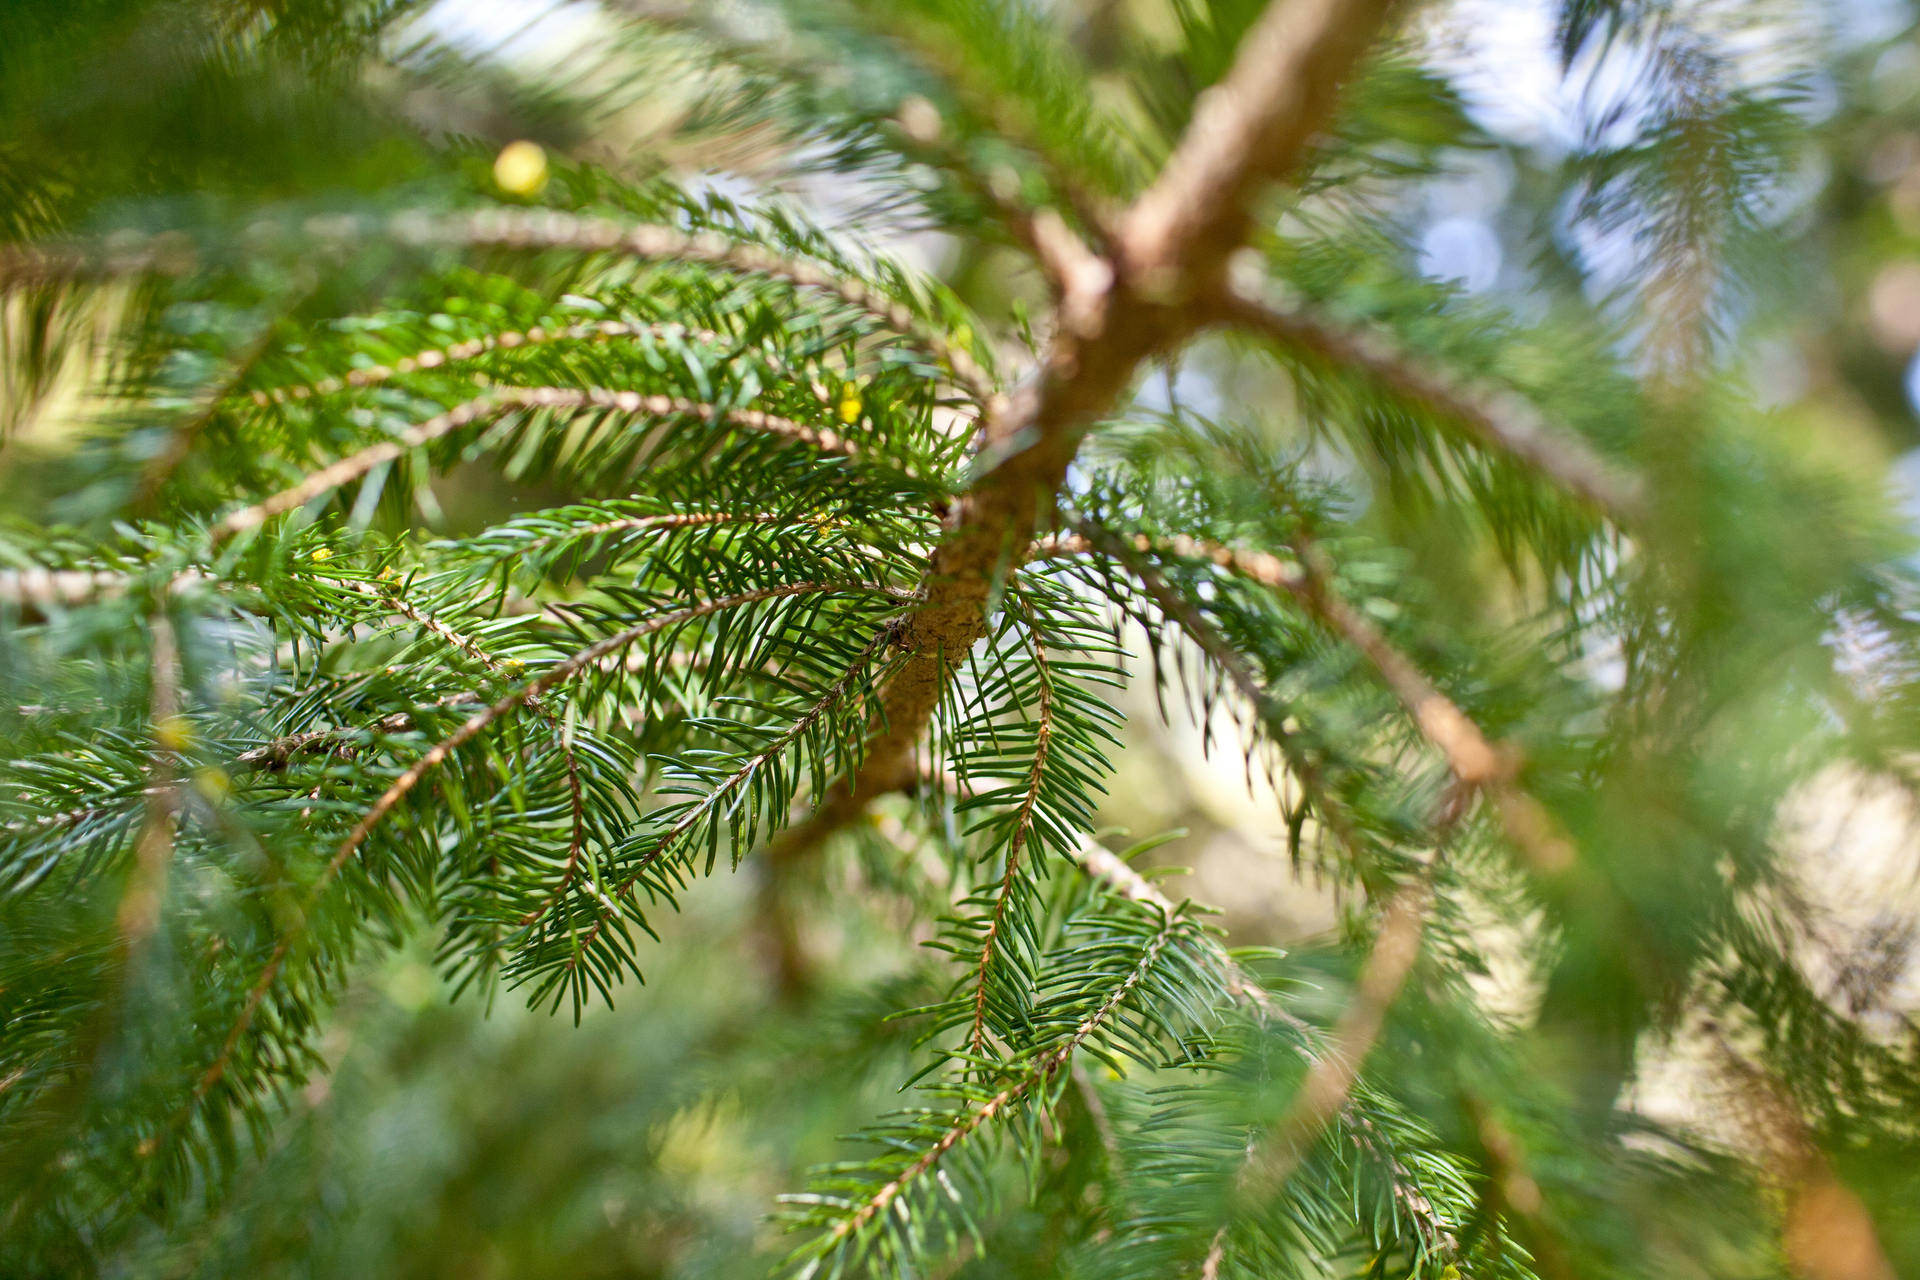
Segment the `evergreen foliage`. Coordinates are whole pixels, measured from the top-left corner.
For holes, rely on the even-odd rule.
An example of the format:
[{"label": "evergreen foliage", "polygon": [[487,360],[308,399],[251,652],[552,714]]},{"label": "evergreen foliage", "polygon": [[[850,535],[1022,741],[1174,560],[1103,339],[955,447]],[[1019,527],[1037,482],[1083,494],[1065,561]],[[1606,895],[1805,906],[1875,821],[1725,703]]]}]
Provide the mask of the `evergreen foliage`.
[{"label": "evergreen foliage", "polygon": [[[1883,1275],[1920,1266],[1912,1215],[1920,1038],[1871,980],[1829,986],[1821,958],[1849,965],[1796,878],[1794,805],[1836,773],[1912,788],[1920,659],[1909,541],[1879,489],[1784,441],[1734,361],[1788,235],[1763,213],[1814,138],[1793,76],[1754,80],[1704,9],[1567,1],[1560,22],[1567,60],[1637,41],[1645,107],[1555,174],[1567,214],[1634,262],[1622,290],[1523,321],[1414,274],[1390,202],[1483,138],[1419,51],[1419,12],[1364,0],[1171,0],[1156,44],[1121,50],[1129,108],[1047,7],[1018,0],[792,1],[747,24],[632,17],[624,56],[696,68],[682,138],[771,138],[795,168],[856,193],[842,225],[773,195],[736,199],[650,170],[562,161],[522,182],[481,143],[426,140],[397,113],[379,74],[444,89],[457,69],[409,45],[406,6],[333,0],[192,4],[18,5],[0,50],[7,519],[0,558],[0,1269],[9,1275],[200,1274],[232,1250],[170,1252],[246,1191],[329,1066],[320,1036],[368,956],[421,943],[461,999],[585,1018],[639,981],[728,981],[656,960],[666,917],[707,877],[758,875],[784,979],[810,983],[792,937],[805,867],[845,848],[934,930],[919,967],[870,985],[848,1023],[897,1097],[769,1212],[797,1277],[1041,1274],[1081,1277]],[[1116,692],[1133,679],[1241,741],[1284,805],[1296,869],[1342,886],[1351,961],[1324,975],[1225,935],[1107,848],[1098,813],[1125,732]],[[885,234],[929,228],[1026,254],[1051,303],[1002,322],[880,248]],[[1619,1105],[1647,1062],[1679,1044],[1703,1055],[1749,1125],[1733,1144]],[[435,479],[493,471],[538,508],[465,527],[441,510]],[[1272,390],[1207,414],[1173,395],[1182,359],[1236,360]],[[1525,1017],[1493,1012],[1482,981],[1498,966],[1533,994]],[[587,109],[563,96],[513,108],[547,120]]]}]

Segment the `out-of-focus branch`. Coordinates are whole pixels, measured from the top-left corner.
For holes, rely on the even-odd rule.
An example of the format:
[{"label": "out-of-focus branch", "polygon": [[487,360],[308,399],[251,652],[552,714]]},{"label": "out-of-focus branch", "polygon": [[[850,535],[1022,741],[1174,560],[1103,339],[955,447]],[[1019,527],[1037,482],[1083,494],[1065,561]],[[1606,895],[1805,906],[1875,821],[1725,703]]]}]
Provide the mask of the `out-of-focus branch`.
[{"label": "out-of-focus branch", "polygon": [[1246,659],[1205,615],[1168,581],[1144,556],[1153,549],[1150,542],[1139,538],[1131,542],[1113,531],[1079,517],[1069,517],[1078,531],[1064,547],[1075,553],[1094,551],[1113,557],[1134,574],[1158,607],[1223,671],[1254,710],[1270,739],[1278,746],[1289,770],[1313,798],[1319,820],[1339,839],[1356,869],[1363,864],[1362,844],[1342,808],[1324,782],[1323,770],[1296,735],[1285,728],[1289,710],[1265,688]]},{"label": "out-of-focus branch", "polygon": [[1247,237],[1252,199],[1266,182],[1290,175],[1332,114],[1341,81],[1371,45],[1393,6],[1391,0],[1273,0],[1244,35],[1227,76],[1201,94],[1185,134],[1155,181],[1121,219],[1119,239],[1129,272],[1153,274],[1168,287],[1178,287],[1184,274],[1195,283],[1210,282]]},{"label": "out-of-focus branch", "polygon": [[1235,1196],[1244,1204],[1263,1205],[1279,1192],[1326,1128],[1342,1111],[1385,1022],[1385,1018],[1417,960],[1425,923],[1429,890],[1424,881],[1403,887],[1388,903],[1382,923],[1352,996],[1335,1024],[1330,1042],[1310,1065],[1303,1082],[1282,1119],[1254,1146],[1242,1171]]},{"label": "out-of-focus branch", "polygon": [[1278,307],[1229,291],[1222,295],[1223,322],[1339,365],[1361,370],[1402,398],[1417,402],[1467,428],[1480,443],[1520,460],[1612,518],[1629,524],[1644,516],[1644,486],[1639,477],[1602,458],[1577,434],[1548,422],[1528,401],[1512,392],[1472,387],[1400,351],[1382,335],[1335,325],[1304,310]]},{"label": "out-of-focus branch", "polygon": [[146,813],[131,870],[116,913],[123,949],[130,957],[158,926],[173,852],[177,800],[174,757],[184,744],[178,685],[178,649],[174,629],[164,612],[157,611],[150,619],[151,732],[154,740],[145,799]]},{"label": "out-of-focus branch", "polygon": [[1490,742],[1480,728],[1425,676],[1423,672],[1359,612],[1332,590],[1318,545],[1302,537],[1295,542],[1296,561],[1263,552],[1245,552],[1181,535],[1159,544],[1139,534],[1134,541],[1139,549],[1209,561],[1232,573],[1289,593],[1320,621],[1366,656],[1429,742],[1441,752],[1462,791],[1485,793],[1494,803],[1507,833],[1533,870],[1550,875],[1571,868],[1577,853],[1543,807],[1514,783],[1521,757],[1515,749]]},{"label": "out-of-focus branch", "polygon": [[[690,233],[669,227],[578,216],[560,211],[495,208],[448,216],[424,210],[403,211],[383,220],[324,215],[308,220],[300,230],[316,248],[338,252],[370,239],[388,238],[404,244],[568,250],[625,254],[640,258],[696,262],[726,270],[784,280],[796,286],[832,293],[947,364],[957,382],[985,403],[993,394],[992,381],[972,358],[921,323],[906,306],[855,279],[841,276],[817,265],[713,233]],[[135,275],[185,275],[202,265],[199,251],[187,237],[171,232],[149,237],[122,237],[99,243],[0,247],[0,291],[55,280],[112,278]]]},{"label": "out-of-focus branch", "polygon": [[1794,1271],[1805,1280],[1896,1280],[1896,1274],[1880,1243],[1872,1217],[1857,1195],[1840,1180],[1808,1127],[1799,1108],[1767,1071],[1736,1051],[1723,1036],[1715,1035],[1719,1074],[1728,1085],[1749,1138],[1762,1160],[1762,1173],[1784,1193],[1785,1208],[1781,1242]]}]

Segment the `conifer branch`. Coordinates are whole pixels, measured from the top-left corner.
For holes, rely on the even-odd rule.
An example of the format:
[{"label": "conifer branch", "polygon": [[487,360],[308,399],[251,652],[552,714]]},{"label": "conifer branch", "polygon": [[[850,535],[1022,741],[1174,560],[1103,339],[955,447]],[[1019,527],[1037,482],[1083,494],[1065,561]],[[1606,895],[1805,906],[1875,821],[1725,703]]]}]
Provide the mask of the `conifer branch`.
[{"label": "conifer branch", "polygon": [[[627,223],[557,211],[495,208],[448,216],[420,210],[401,212],[383,221],[350,217],[309,219],[302,232],[320,246],[345,246],[355,241],[385,236],[404,244],[611,252],[644,259],[677,260],[784,281],[797,287],[828,292],[946,364],[958,383],[984,405],[999,394],[990,374],[968,353],[922,322],[905,305],[860,280],[714,232],[690,233],[663,226]],[[0,247],[0,292],[35,284],[76,279],[106,279],[143,275],[183,276],[203,265],[198,248],[177,232],[117,238],[111,243]]]},{"label": "conifer branch", "polygon": [[1645,516],[1643,486],[1640,478],[1598,455],[1579,435],[1546,420],[1530,403],[1513,392],[1470,386],[1398,350],[1384,336],[1363,330],[1342,328],[1304,308],[1276,306],[1230,291],[1223,296],[1223,321],[1337,366],[1361,370],[1399,396],[1422,405],[1467,428],[1481,444],[1523,462],[1611,518],[1624,523],[1635,523]]},{"label": "conifer branch", "polygon": [[1130,541],[1111,530],[1070,512],[1065,519],[1078,532],[1073,551],[1092,550],[1113,557],[1135,576],[1165,616],[1173,620],[1197,647],[1224,672],[1257,715],[1265,733],[1280,750],[1288,768],[1313,800],[1318,817],[1340,842],[1356,872],[1366,866],[1365,845],[1325,780],[1322,768],[1295,734],[1284,727],[1291,710],[1264,687],[1244,656],[1220,632],[1218,628],[1142,556],[1154,551],[1153,542],[1140,534]]},{"label": "conifer branch", "polygon": [[1238,1181],[1237,1195],[1243,1204],[1264,1205],[1283,1187],[1312,1145],[1343,1108],[1384,1023],[1386,1013],[1398,995],[1418,957],[1430,890],[1423,882],[1402,888],[1388,903],[1382,923],[1354,991],[1335,1024],[1329,1045],[1312,1060],[1303,1082],[1284,1116],[1252,1151]]},{"label": "conifer branch", "polygon": [[913,1182],[936,1164],[950,1150],[1044,1082],[1070,1061],[1075,1051],[1105,1025],[1126,998],[1147,975],[1174,934],[1180,917],[1167,915],[1126,979],[1059,1045],[1039,1058],[1025,1074],[960,1118],[917,1159],[834,1227],[825,1240],[822,1255],[883,1211]]},{"label": "conifer branch", "polygon": [[397,778],[349,832],[308,893],[296,924],[283,933],[242,1005],[242,1010],[216,1057],[196,1084],[188,1106],[197,1106],[225,1074],[232,1057],[299,937],[303,934],[315,904],[383,818],[430,772],[496,721],[545,692],[569,680],[600,661],[650,635],[720,611],[787,596],[854,589],[842,584],[806,582],[765,587],[709,601],[642,622],[586,647],[477,712]]},{"label": "conifer branch", "polygon": [[526,212],[497,209],[437,221],[431,214],[402,213],[390,223],[395,237],[405,242],[615,252],[640,258],[688,261],[785,281],[796,286],[823,291],[868,314],[946,363],[958,382],[985,405],[998,395],[991,376],[968,354],[916,318],[909,308],[861,281],[712,232],[690,234],[664,226],[627,224],[557,212]]},{"label": "conifer branch", "polygon": [[[43,616],[49,608],[69,609],[91,604],[101,599],[122,596],[136,584],[136,576],[122,572],[101,570],[53,570],[42,568],[0,569],[0,606],[19,609],[30,616]],[[175,575],[165,587],[169,594],[182,594],[209,581],[208,575],[201,571],[189,570]]]},{"label": "conifer branch", "polygon": [[[283,736],[235,756],[231,767],[238,770],[268,769],[273,770],[285,767],[295,756],[312,753],[340,753],[355,734],[366,732],[389,734],[404,733],[415,727],[415,718],[411,712],[395,712],[361,729],[343,727],[309,731]],[[461,691],[436,700],[434,706],[454,707],[480,704],[482,695],[469,691]]]},{"label": "conifer branch", "polygon": [[270,346],[274,335],[274,325],[266,322],[216,383],[203,392],[194,406],[170,430],[165,448],[144,468],[134,499],[135,508],[149,507],[169,477],[189,455],[195,442],[219,409],[225,397],[248,373]]},{"label": "conifer branch", "polygon": [[1493,745],[1475,723],[1369,621],[1331,589],[1320,548],[1302,535],[1295,540],[1296,561],[1288,561],[1269,553],[1240,551],[1181,535],[1159,546],[1141,536],[1147,548],[1185,558],[1207,560],[1230,572],[1288,593],[1326,626],[1360,651],[1370,662],[1424,735],[1442,754],[1463,792],[1485,792],[1493,802],[1507,833],[1530,866],[1541,874],[1559,874],[1573,865],[1577,854],[1542,805],[1514,782],[1521,758],[1514,748]]},{"label": "conifer branch", "polygon": [[1114,253],[1103,268],[1073,271],[1058,306],[1063,322],[1038,377],[989,412],[973,485],[954,505],[946,538],[935,550],[925,582],[927,606],[909,619],[902,638],[909,653],[882,694],[882,708],[856,775],[836,783],[808,821],[791,829],[771,852],[776,857],[800,856],[861,815],[871,798],[910,786],[917,775],[912,757],[957,663],[984,632],[986,602],[1017,564],[1052,507],[1085,432],[1120,401],[1142,361],[1181,344],[1207,319],[1196,306],[1250,230],[1242,202],[1263,182],[1292,175],[1331,111],[1335,89],[1362,55],[1383,21],[1388,0],[1303,0],[1270,5],[1237,52],[1226,82],[1212,90],[1156,184],[1119,221]]},{"label": "conifer branch", "polygon": [[[1084,836],[1068,855],[1089,876],[1104,883],[1128,900],[1150,906],[1169,915],[1181,909],[1146,878],[1091,836]],[[1307,1037],[1312,1035],[1312,1028],[1279,1005],[1256,977],[1249,973],[1214,935],[1205,934],[1201,943],[1232,1000],[1252,1008],[1260,1019],[1280,1021]]]},{"label": "conifer branch", "polygon": [[1034,754],[1026,786],[1007,847],[1005,868],[992,913],[982,939],[976,972],[973,1017],[967,1043],[976,1055],[983,1051],[990,967],[1016,885],[1022,854],[1031,832],[1034,808],[1038,801],[1053,734],[1053,691],[1037,620],[1029,602],[1020,599],[1027,620],[1025,630],[1033,657],[1038,694]]},{"label": "conifer branch", "polygon": [[596,389],[538,388],[505,388],[476,397],[407,430],[394,440],[379,443],[312,473],[297,485],[232,514],[215,526],[216,536],[224,537],[257,527],[273,517],[298,508],[327,491],[361,477],[383,463],[394,461],[408,452],[494,414],[517,409],[602,409],[659,417],[686,416],[767,433],[852,459],[861,455],[859,449],[839,433],[754,410],[717,410],[714,406],[683,398]]},{"label": "conifer branch", "polygon": [[[561,751],[569,789],[572,824],[570,846],[561,881],[543,906],[530,913],[520,924],[529,924],[562,896],[574,877],[585,847],[586,817],[578,763],[568,726],[538,698],[529,694],[524,704],[547,722]],[[379,601],[475,660],[496,676],[507,678],[511,673],[508,667],[477,642],[409,602],[396,582],[378,585],[347,580],[330,580],[334,584]]]},{"label": "conifer branch", "polygon": [[871,638],[841,675],[794,724],[691,807],[645,854],[641,855],[612,891],[602,897],[592,925],[576,945],[565,966],[572,972],[604,928],[612,905],[638,883],[645,870],[659,860],[709,812],[805,734],[840,701],[888,641],[890,632],[884,627]]},{"label": "conifer branch", "polygon": [[189,238],[177,232],[163,232],[155,235],[118,234],[95,242],[16,244],[0,246],[0,294],[34,286],[79,281],[101,281],[142,275],[183,276],[202,265],[199,251]]},{"label": "conifer branch", "polygon": [[312,383],[253,390],[248,396],[256,406],[280,405],[348,390],[375,386],[397,376],[429,371],[474,359],[490,352],[563,341],[593,341],[624,337],[665,337],[682,335],[707,344],[718,343],[720,335],[709,330],[688,328],[678,324],[640,324],[606,321],[582,323],[553,329],[536,326],[523,331],[510,330],[415,353],[387,365],[370,365]]}]

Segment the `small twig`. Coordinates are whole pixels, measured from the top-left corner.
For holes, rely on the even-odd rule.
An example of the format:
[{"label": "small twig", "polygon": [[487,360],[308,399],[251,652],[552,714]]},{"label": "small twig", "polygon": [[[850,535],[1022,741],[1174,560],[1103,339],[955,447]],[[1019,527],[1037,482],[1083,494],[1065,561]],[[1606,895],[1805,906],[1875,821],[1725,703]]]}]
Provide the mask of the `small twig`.
[{"label": "small twig", "polygon": [[[1179,908],[1136,870],[1089,835],[1068,852],[1071,859],[1090,877],[1104,882],[1123,897],[1170,914]],[[1239,964],[1220,941],[1208,933],[1201,942],[1231,999],[1252,1009],[1261,1020],[1281,1021],[1310,1040],[1315,1033],[1311,1027],[1280,1006],[1262,984]]]},{"label": "small twig", "polygon": [[[51,608],[73,608],[100,600],[124,595],[137,581],[136,575],[104,570],[56,570],[35,568],[0,570],[0,607],[16,608],[38,615]],[[174,575],[165,588],[169,594],[181,594],[213,580],[204,571],[188,570]]]},{"label": "small twig", "polygon": [[947,364],[957,381],[984,404],[998,394],[990,375],[969,355],[920,322],[908,307],[861,281],[715,233],[690,234],[662,226],[628,224],[555,212],[494,209],[440,220],[424,212],[399,214],[388,223],[391,233],[403,241],[493,245],[516,248],[555,248],[624,253],[637,257],[688,261],[784,280],[796,286],[828,292],[878,320],[899,335],[918,344]]},{"label": "small twig", "polygon": [[163,611],[156,611],[149,620],[151,639],[150,679],[151,683],[150,718],[154,743],[149,771],[151,782],[146,789],[146,818],[136,847],[134,864],[116,913],[124,952],[130,957],[159,925],[174,842],[175,807],[177,800],[174,758],[181,746],[182,726],[178,685],[178,647],[172,624]]},{"label": "small twig", "polygon": [[1265,552],[1245,552],[1181,535],[1160,543],[1137,534],[1132,543],[1138,550],[1210,561],[1224,570],[1288,593],[1324,624],[1365,655],[1426,738],[1441,752],[1458,784],[1467,792],[1482,792],[1492,800],[1506,832],[1531,867],[1542,874],[1558,874],[1572,866],[1578,855],[1545,808],[1515,783],[1521,756],[1512,746],[1492,744],[1477,725],[1368,620],[1332,590],[1318,546],[1301,535],[1294,544],[1297,560],[1289,561]]},{"label": "small twig", "polygon": [[1229,1227],[1223,1224],[1214,1234],[1200,1271],[1200,1280],[1218,1280],[1219,1272],[1224,1260],[1229,1234]]},{"label": "small twig", "polygon": [[[668,227],[578,216],[558,211],[495,208],[447,216],[423,210],[404,211],[382,221],[348,216],[309,219],[303,231],[318,245],[345,248],[356,241],[382,237],[413,245],[452,245],[622,253],[639,258],[696,262],[730,271],[781,279],[795,286],[829,292],[947,364],[957,381],[985,405],[997,395],[991,376],[968,354],[919,321],[907,306],[856,279],[712,232],[688,233]],[[156,274],[182,276],[202,265],[195,245],[177,232],[148,237],[120,237],[104,242],[0,248],[0,290],[52,280]]]},{"label": "small twig", "polygon": [[[281,737],[235,756],[231,766],[236,770],[281,769],[297,755],[324,752],[339,754],[350,750],[350,738],[360,733],[371,731],[387,734],[404,733],[415,727],[415,718],[411,712],[395,712],[362,729],[340,728],[308,731]],[[452,707],[479,704],[482,699],[477,693],[462,691],[437,700],[435,706]]]},{"label": "small twig", "polygon": [[472,399],[406,431],[394,440],[377,444],[314,472],[298,484],[263,501],[229,515],[214,528],[217,537],[225,537],[259,526],[272,517],[302,506],[319,495],[367,474],[378,466],[495,413],[526,408],[608,409],[626,413],[659,416],[691,416],[783,437],[831,453],[853,458],[861,453],[853,443],[830,429],[815,428],[783,417],[745,409],[721,411],[711,405],[683,398],[593,389],[541,388],[503,388]]},{"label": "small twig", "polygon": [[1269,738],[1278,746],[1289,770],[1312,798],[1319,818],[1346,849],[1351,864],[1357,869],[1365,866],[1364,845],[1324,778],[1322,769],[1296,735],[1284,727],[1290,711],[1263,686],[1243,655],[1221,634],[1217,627],[1142,556],[1152,550],[1152,542],[1126,538],[1083,517],[1068,514],[1065,520],[1078,531],[1082,543],[1073,550],[1097,550],[1120,561],[1139,581],[1158,607],[1225,673],[1253,709]]},{"label": "small twig", "polygon": [[593,924],[575,946],[566,966],[573,971],[604,927],[609,908],[637,884],[643,872],[692,829],[699,819],[815,725],[844,695],[888,640],[888,631],[883,627],[865,646],[846,670],[796,722],[693,806],[648,852],[637,859],[629,873],[608,893],[602,896]]},{"label": "small twig", "polygon": [[[191,409],[170,431],[166,447],[145,467],[133,501],[136,508],[146,508],[155,500],[164,484],[174,471],[189,455],[195,442],[219,409],[222,402],[254,366],[272,343],[276,323],[268,320],[231,364],[224,377],[203,391]],[[311,292],[310,287],[296,290],[296,297],[283,301],[279,310],[283,315]]]},{"label": "small twig", "polygon": [[[527,697],[526,706],[549,724],[561,749],[570,793],[572,825],[569,853],[560,882],[543,904],[520,920],[521,927],[533,922],[562,897],[574,879],[585,845],[585,808],[577,761],[569,729],[554,712],[535,696]],[[397,583],[372,584],[350,580],[328,579],[334,585],[377,600],[474,659],[496,676],[506,678],[512,674],[509,668],[477,642],[406,600]]]},{"label": "small twig", "polygon": [[1640,478],[1603,458],[1577,434],[1548,422],[1530,403],[1513,392],[1470,386],[1396,349],[1384,336],[1367,331],[1343,329],[1302,309],[1285,309],[1229,292],[1221,305],[1224,321],[1333,363],[1362,370],[1400,396],[1422,404],[1466,427],[1482,444],[1520,460],[1616,520],[1632,523],[1645,516],[1644,486]]}]

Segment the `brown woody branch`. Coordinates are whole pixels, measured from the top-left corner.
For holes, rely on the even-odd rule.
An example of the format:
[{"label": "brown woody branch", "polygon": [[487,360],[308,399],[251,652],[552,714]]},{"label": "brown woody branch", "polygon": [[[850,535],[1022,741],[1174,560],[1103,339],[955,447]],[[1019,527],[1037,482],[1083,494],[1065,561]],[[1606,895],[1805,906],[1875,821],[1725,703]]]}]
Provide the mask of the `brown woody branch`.
[{"label": "brown woody branch", "polygon": [[1321,1133],[1343,1110],[1363,1064],[1378,1037],[1388,1011],[1416,962],[1425,925],[1427,887],[1422,883],[1403,888],[1391,900],[1355,990],[1336,1021],[1330,1044],[1315,1058],[1285,1115],[1250,1155],[1239,1182],[1238,1195],[1244,1203],[1258,1205],[1267,1202],[1282,1187]]},{"label": "brown woody branch", "polygon": [[176,770],[174,758],[180,746],[178,671],[179,653],[173,625],[163,612],[156,612],[150,620],[151,648],[151,730],[154,740],[149,770],[150,784],[145,790],[145,818],[135,851],[134,863],[115,915],[125,956],[130,957],[159,925],[175,838]]},{"label": "brown woody branch", "polygon": [[953,670],[985,629],[985,607],[994,583],[1016,570],[1038,528],[1051,518],[1056,495],[1085,432],[1122,400],[1144,360],[1178,347],[1210,318],[1199,302],[1215,293],[1225,262],[1250,232],[1246,203],[1263,183],[1292,175],[1332,110],[1335,89],[1374,39],[1389,6],[1388,0],[1290,0],[1272,5],[1249,33],[1225,82],[1209,93],[1160,178],[1118,222],[1112,256],[1083,261],[1059,240],[1062,294],[1051,349],[1033,381],[990,407],[977,466],[980,477],[952,507],[945,540],[936,548],[925,584],[927,606],[908,621],[902,636],[908,655],[884,690],[861,768],[817,799],[813,816],[783,833],[769,849],[775,859],[799,856],[858,817],[873,797],[912,786],[919,774],[914,756]]},{"label": "brown woody branch", "polygon": [[1038,801],[1053,734],[1052,678],[1045,659],[1045,650],[1029,608],[1027,632],[1034,660],[1038,689],[1038,699],[1035,750],[1012,836],[1008,842],[1004,872],[990,920],[981,941],[981,949],[975,977],[974,1009],[969,1038],[970,1049],[977,1054],[984,1048],[990,967],[1005,924],[1005,917],[1012,900],[1021,857],[1031,833],[1034,810]]},{"label": "brown woody branch", "polygon": [[1579,435],[1548,422],[1528,401],[1509,391],[1471,386],[1400,351],[1382,334],[1337,326],[1302,309],[1279,307],[1230,292],[1223,295],[1221,314],[1224,322],[1324,360],[1362,370],[1396,394],[1465,426],[1481,444],[1518,459],[1614,519],[1632,523],[1646,514],[1641,479],[1601,457]]}]

